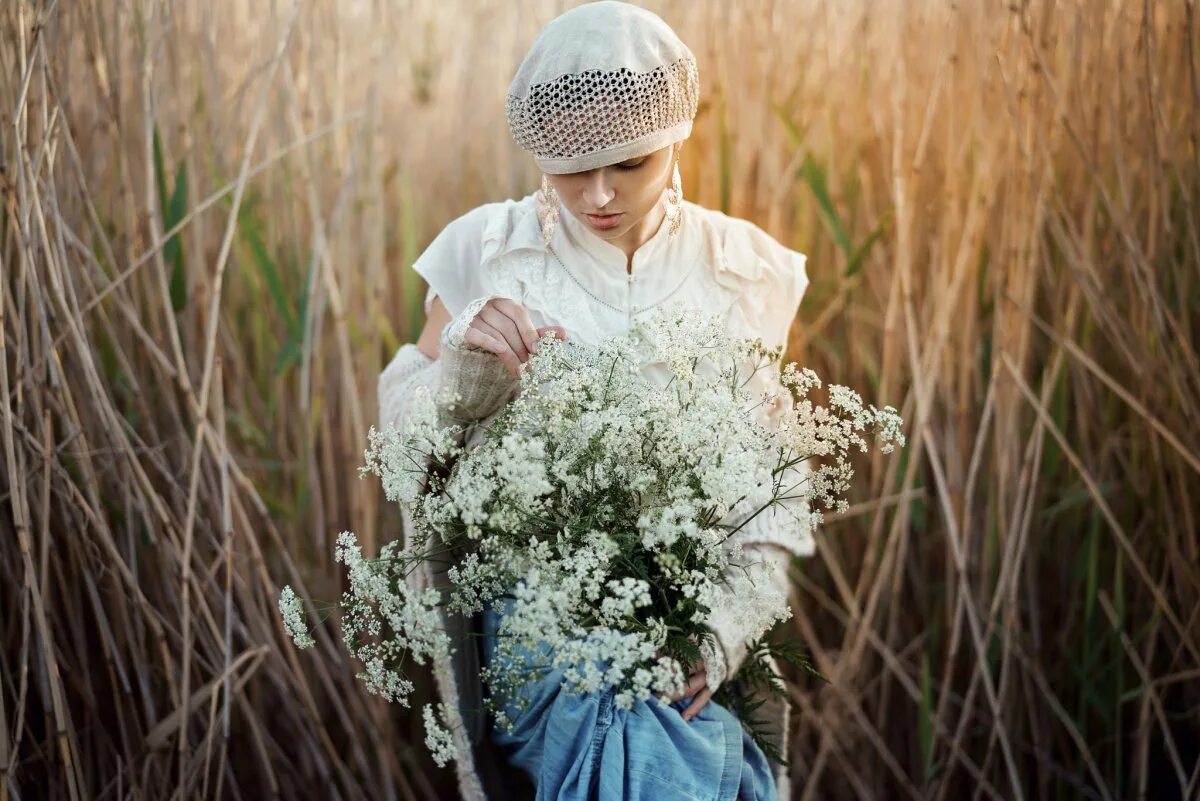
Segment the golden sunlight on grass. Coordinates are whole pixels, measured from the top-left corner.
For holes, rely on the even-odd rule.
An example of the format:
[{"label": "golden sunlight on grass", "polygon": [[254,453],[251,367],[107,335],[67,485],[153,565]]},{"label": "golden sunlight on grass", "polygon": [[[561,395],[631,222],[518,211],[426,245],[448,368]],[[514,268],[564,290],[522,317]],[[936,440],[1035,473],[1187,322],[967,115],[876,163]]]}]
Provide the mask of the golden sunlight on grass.
[{"label": "golden sunlight on grass", "polygon": [[[506,130],[503,90],[535,33],[565,5],[494,0],[121,2],[0,3],[0,492],[0,799],[192,798],[427,798],[453,792],[453,775],[428,761],[419,717],[364,693],[330,622],[310,653],[290,648],[274,607],[282,583],[309,597],[337,598],[341,579],[331,551],[337,531],[355,529],[369,551],[399,533],[399,514],[356,472],[375,413],[375,378],[387,359],[420,331],[422,288],[408,266],[442,225],[479,203],[532,192],[539,176]],[[1200,269],[1200,89],[1195,2],[1017,2],[681,0],[647,4],[674,27],[699,58],[703,103],[681,161],[685,197],[754,221],[807,256],[811,283],[787,355],[903,414],[909,444],[895,456],[860,462],[852,511],[826,525],[815,558],[794,564],[793,625],[830,684],[798,680],[791,755],[797,799],[1195,799],[1200,791]]]}]

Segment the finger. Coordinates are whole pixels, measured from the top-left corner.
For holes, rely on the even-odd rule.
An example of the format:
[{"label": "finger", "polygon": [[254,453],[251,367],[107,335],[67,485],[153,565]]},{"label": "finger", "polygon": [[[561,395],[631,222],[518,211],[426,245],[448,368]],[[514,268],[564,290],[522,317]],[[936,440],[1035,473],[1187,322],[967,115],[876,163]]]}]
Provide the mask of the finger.
[{"label": "finger", "polygon": [[711,689],[704,687],[695,697],[691,704],[682,712],[682,716],[685,720],[689,720],[697,714],[709,701],[713,694]]},{"label": "finger", "polygon": [[514,322],[506,315],[490,305],[482,308],[476,320],[485,322],[492,326],[507,342],[510,348],[520,362],[525,362],[528,358],[529,352]]},{"label": "finger", "polygon": [[537,334],[540,340],[546,338],[552,338],[556,340],[560,343],[565,343],[569,340],[564,329],[560,326],[544,326],[537,329]]},{"label": "finger", "polygon": [[507,344],[507,340],[500,331],[481,317],[477,317],[470,325],[487,334],[497,341]]},{"label": "finger", "polygon": [[464,341],[475,346],[486,350],[497,356],[514,376],[519,376],[520,365],[505,340],[496,338],[477,328],[472,325],[464,332]]},{"label": "finger", "polygon": [[526,307],[510,299],[504,298],[499,298],[494,302],[497,309],[508,316],[513,322],[526,349],[530,353],[536,352],[537,333]]},{"label": "finger", "polygon": [[520,357],[525,354],[521,361],[524,362],[532,351],[532,345],[536,337],[536,332],[524,307],[509,298],[500,297],[494,300],[486,308],[489,312],[489,322],[505,333],[514,351]]}]

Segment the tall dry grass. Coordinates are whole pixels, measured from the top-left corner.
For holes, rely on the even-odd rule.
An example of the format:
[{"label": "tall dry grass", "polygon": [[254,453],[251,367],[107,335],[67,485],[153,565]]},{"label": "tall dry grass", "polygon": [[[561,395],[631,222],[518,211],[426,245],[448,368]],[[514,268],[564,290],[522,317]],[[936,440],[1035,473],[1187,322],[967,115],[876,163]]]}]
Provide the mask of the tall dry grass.
[{"label": "tall dry grass", "polygon": [[[3,394],[0,566],[0,798],[424,798],[452,792],[453,781],[424,758],[419,720],[365,696],[328,626],[311,654],[289,647],[275,618],[276,587],[288,581],[310,596],[336,598],[340,587],[329,544],[346,527],[375,544],[397,535],[398,518],[373,483],[356,480],[381,365],[419,330],[421,290],[407,266],[446,221],[479,203],[530,192],[538,176],[503,124],[503,89],[527,45],[561,4],[494,0],[9,2],[0,4],[0,390]],[[1200,791],[1200,380],[1195,339],[1200,317],[1200,88],[1195,1],[982,3],[683,1],[653,4],[699,56],[704,101],[682,163],[687,197],[753,220],[809,256],[810,283],[789,356],[902,411],[910,426],[903,454],[862,464],[855,507],[825,528],[816,558],[795,565],[794,622],[830,685],[799,684],[791,755],[800,799],[1197,798]]]}]

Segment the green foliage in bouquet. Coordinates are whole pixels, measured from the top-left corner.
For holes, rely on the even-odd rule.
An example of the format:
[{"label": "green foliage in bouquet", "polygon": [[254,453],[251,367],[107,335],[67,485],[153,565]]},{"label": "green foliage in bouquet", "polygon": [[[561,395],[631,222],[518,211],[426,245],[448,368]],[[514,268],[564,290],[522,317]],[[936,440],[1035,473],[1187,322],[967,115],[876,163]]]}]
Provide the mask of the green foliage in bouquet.
[{"label": "green foliage in bouquet", "polygon": [[773,729],[773,721],[755,716],[757,712],[773,695],[788,704],[790,700],[784,677],[774,669],[773,664],[785,663],[828,684],[828,679],[816,669],[808,659],[802,644],[794,638],[782,640],[776,639],[780,629],[779,624],[749,645],[745,660],[733,680],[723,683],[713,694],[712,701],[730,709],[769,759],[790,766],[789,762],[776,746],[774,738],[780,733]]}]

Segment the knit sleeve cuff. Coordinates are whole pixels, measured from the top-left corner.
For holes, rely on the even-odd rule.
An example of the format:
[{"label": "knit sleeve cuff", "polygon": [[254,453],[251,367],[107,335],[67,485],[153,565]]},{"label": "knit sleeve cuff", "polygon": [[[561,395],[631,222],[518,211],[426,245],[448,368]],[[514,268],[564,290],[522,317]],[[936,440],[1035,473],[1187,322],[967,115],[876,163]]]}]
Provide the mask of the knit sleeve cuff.
[{"label": "knit sleeve cuff", "polygon": [[458,316],[443,328],[440,338],[441,388],[450,392],[456,399],[449,404],[445,411],[452,422],[462,425],[489,417],[511,400],[520,389],[520,378],[511,374],[498,355],[468,343],[464,339],[466,329],[486,302],[497,295],[487,295],[470,302]]},{"label": "knit sleeve cuff", "polygon": [[520,378],[512,375],[499,357],[489,351],[467,343],[464,338],[465,331],[484,304],[497,295],[488,295],[470,302],[464,310],[443,328],[439,336],[440,354],[436,360],[426,355],[414,344],[405,343],[379,375],[377,390],[380,424],[385,428],[390,422],[400,427],[407,412],[407,402],[417,382],[427,385],[437,399],[444,390],[454,399],[439,405],[439,426],[465,425],[489,417],[498,411],[520,390]]},{"label": "knit sleeve cuff", "polygon": [[764,510],[742,527],[732,538],[744,546],[755,544],[769,544],[777,546],[796,556],[811,556],[815,551],[815,541],[806,519],[808,514],[807,504],[803,503],[793,504],[789,501],[780,501],[781,508],[774,506]]}]

